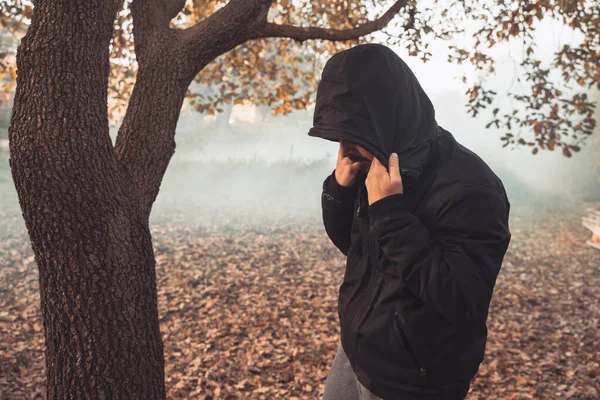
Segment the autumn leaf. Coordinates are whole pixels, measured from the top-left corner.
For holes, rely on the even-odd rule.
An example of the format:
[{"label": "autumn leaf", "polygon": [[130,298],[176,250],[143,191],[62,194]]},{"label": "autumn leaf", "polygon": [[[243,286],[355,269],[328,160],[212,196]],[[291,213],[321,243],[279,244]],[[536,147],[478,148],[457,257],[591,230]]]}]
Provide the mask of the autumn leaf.
[{"label": "autumn leaf", "polygon": [[[192,225],[178,217],[162,217],[152,229],[157,265],[158,301],[160,322],[165,348],[167,397],[175,399],[292,399],[313,400],[322,396],[325,380],[340,340],[337,312],[337,296],[343,273],[344,257],[327,238],[319,216],[298,221],[253,222],[247,214],[242,216],[230,215],[236,223],[207,218],[203,224]],[[546,398],[596,399],[600,396],[597,380],[600,375],[600,365],[596,355],[600,352],[600,311],[597,306],[597,289],[600,285],[600,252],[583,244],[589,234],[580,225],[578,212],[518,210],[523,206],[513,204],[511,211],[512,240],[495,287],[488,320],[488,340],[484,362],[472,383],[467,400]],[[0,330],[3,334],[0,349],[0,392],[8,399],[45,398],[44,341],[39,299],[38,274],[27,236],[0,236],[0,262],[3,267],[0,283]],[[2,226],[10,226],[5,213]],[[20,212],[15,210],[13,219],[20,218]],[[209,215],[224,215],[206,210]]]}]

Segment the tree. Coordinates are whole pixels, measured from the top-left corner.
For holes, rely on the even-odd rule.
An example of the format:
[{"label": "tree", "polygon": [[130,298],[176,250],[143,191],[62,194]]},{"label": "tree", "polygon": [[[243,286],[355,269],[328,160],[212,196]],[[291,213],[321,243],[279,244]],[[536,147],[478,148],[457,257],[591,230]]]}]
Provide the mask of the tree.
[{"label": "tree", "polygon": [[[452,23],[440,24],[437,19],[463,8],[470,17],[495,22],[482,28],[474,52],[458,53],[456,61],[469,60],[483,69],[493,64],[481,49],[485,45],[532,29],[529,21],[549,14],[561,16],[587,36],[581,48],[566,50],[561,55],[572,59],[564,68],[585,84],[598,82],[597,71],[589,68],[598,58],[593,1],[553,2],[540,0],[532,9],[528,2],[515,1],[498,4],[497,9],[487,10],[485,1],[436,3],[442,13],[419,6],[412,0],[387,1],[387,9],[374,0],[317,1],[261,0],[231,0],[227,2],[204,0],[134,0],[124,6],[119,0],[91,0],[83,3],[72,0],[35,0],[35,8],[26,0],[0,3],[1,21],[4,27],[29,26],[17,52],[17,85],[9,134],[11,171],[40,273],[41,303],[46,344],[48,398],[165,398],[163,352],[158,321],[154,257],[148,217],[174,149],[175,126],[185,97],[198,100],[189,90],[191,82],[221,81],[221,87],[213,97],[196,103],[201,111],[236,100],[269,104],[280,112],[305,107],[316,80],[313,72],[301,69],[312,59],[319,63],[330,54],[392,24],[397,30],[387,30],[391,41],[406,41],[413,55],[429,58],[425,35],[447,37],[460,29]],[[561,93],[549,89],[538,64],[533,65],[531,105],[560,100]],[[570,135],[586,133],[593,120],[587,117],[589,106],[582,94],[566,101],[565,114],[575,109],[584,119],[580,126],[569,126]],[[574,146],[556,133],[563,126],[553,119],[554,129],[544,125],[536,135],[538,146]],[[114,148],[109,137],[109,112],[118,113],[119,104],[127,104]],[[476,85],[470,92],[475,111],[495,95]],[[283,79],[281,83],[258,78],[262,74]],[[298,88],[298,79],[305,79],[307,89]],[[257,90],[250,90],[249,82],[256,83]],[[520,123],[535,124],[527,118]]]},{"label": "tree", "polygon": [[[560,149],[566,157],[584,146],[596,125],[594,114],[595,105],[588,92],[600,88],[600,74],[597,67],[600,55],[599,12],[594,0],[542,0],[534,2],[527,0],[514,0],[491,3],[484,0],[465,2],[454,0],[433,0],[426,2],[407,0],[383,31],[385,42],[406,47],[411,55],[426,61],[431,58],[430,45],[433,39],[447,41],[449,46],[448,61],[454,63],[470,63],[478,75],[472,79],[463,78],[467,87],[468,109],[473,116],[479,115],[484,108],[492,110],[488,126],[503,130],[502,140],[505,146],[530,146],[532,151]],[[348,41],[308,40],[316,36],[331,39],[346,39],[324,29],[271,32],[270,37],[247,41],[211,62],[196,75],[186,98],[198,111],[212,114],[222,111],[225,105],[248,103],[268,106],[281,115],[306,107],[313,101],[319,72],[328,56],[344,48],[365,41],[373,41],[375,36],[367,34]],[[267,19],[276,24],[303,26],[326,26],[339,29],[347,29],[363,24],[386,10],[384,2],[373,0],[304,0],[300,1],[274,0]],[[131,0],[127,0],[117,14],[111,49],[111,69],[108,88],[109,98],[109,115],[113,123],[120,122],[129,103],[138,68],[135,56],[132,16],[129,9]],[[522,57],[514,58],[516,79],[507,91],[499,94],[490,89],[489,77],[495,73],[496,56],[492,53],[501,42],[522,49]],[[225,0],[179,0],[175,8],[182,4],[182,10],[170,22],[170,28],[181,30],[192,27],[223,6]],[[20,38],[29,24],[33,13],[32,0],[6,0],[0,4],[0,25]],[[562,32],[572,31],[578,41],[557,45],[551,59],[546,59],[533,35],[541,22],[557,21]],[[11,78],[0,82],[0,92],[11,89],[15,71],[10,53],[0,53],[0,76]],[[460,45],[454,42],[462,37]]]}]

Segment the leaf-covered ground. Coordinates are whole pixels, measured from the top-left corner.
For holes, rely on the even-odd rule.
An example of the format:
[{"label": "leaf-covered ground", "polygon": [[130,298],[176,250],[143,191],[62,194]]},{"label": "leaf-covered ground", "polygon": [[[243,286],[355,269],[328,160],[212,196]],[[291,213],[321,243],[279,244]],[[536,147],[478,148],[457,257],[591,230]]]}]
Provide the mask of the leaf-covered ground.
[{"label": "leaf-covered ground", "polygon": [[[339,340],[336,307],[337,288],[343,276],[343,256],[331,245],[318,221],[273,222],[267,226],[226,224],[187,226],[184,220],[171,219],[154,230],[158,275],[160,314],[165,350],[168,398],[178,399],[318,399]],[[513,240],[497,284],[489,318],[489,337],[486,359],[473,383],[468,399],[600,399],[600,252],[583,244],[589,235],[579,223],[582,208],[575,212],[512,218]],[[0,399],[28,399],[44,397],[43,337],[36,268],[26,235],[3,234],[0,246]]]}]

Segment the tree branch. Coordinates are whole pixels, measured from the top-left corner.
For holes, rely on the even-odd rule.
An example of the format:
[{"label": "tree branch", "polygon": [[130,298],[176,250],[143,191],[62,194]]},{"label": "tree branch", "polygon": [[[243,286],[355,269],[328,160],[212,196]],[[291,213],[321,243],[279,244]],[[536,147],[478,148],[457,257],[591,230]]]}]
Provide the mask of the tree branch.
[{"label": "tree branch", "polygon": [[266,21],[268,11],[274,0],[231,0],[227,5],[193,26],[183,31],[186,53],[194,70],[194,77],[197,72],[215,58],[250,39],[253,32]]},{"label": "tree branch", "polygon": [[282,25],[266,22],[262,28],[255,31],[251,34],[251,39],[277,37],[290,38],[300,42],[303,42],[307,40],[320,39],[332,41],[343,41],[354,40],[380,30],[387,26],[393,18],[408,2],[408,0],[397,0],[382,16],[375,20],[366,23],[354,28],[341,30],[313,27],[303,27],[287,25]]}]

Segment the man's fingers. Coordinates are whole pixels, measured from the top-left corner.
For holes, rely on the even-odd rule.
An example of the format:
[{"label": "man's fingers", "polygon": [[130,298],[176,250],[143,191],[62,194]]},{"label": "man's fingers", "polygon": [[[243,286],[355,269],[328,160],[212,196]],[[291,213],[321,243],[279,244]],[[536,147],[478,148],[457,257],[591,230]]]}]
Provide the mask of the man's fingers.
[{"label": "man's fingers", "polygon": [[341,157],[346,158],[348,157],[349,153],[350,147],[346,141],[340,140],[340,143]]},{"label": "man's fingers", "polygon": [[400,172],[398,155],[396,153],[392,153],[389,160],[388,169],[376,158],[373,158],[367,179],[366,184],[369,197],[369,204],[372,204],[382,198],[395,194],[403,194],[403,187]]},{"label": "man's fingers", "polygon": [[338,150],[337,159],[337,161],[336,165],[340,165],[343,159],[343,151],[341,145]]},{"label": "man's fingers", "polygon": [[339,144],[338,158],[341,159],[347,158],[348,156],[348,146],[342,141],[340,141]]},{"label": "man's fingers", "polygon": [[391,182],[400,182],[401,180],[400,170],[399,165],[399,159],[397,153],[392,153],[389,159],[389,166],[388,170]]},{"label": "man's fingers", "polygon": [[373,173],[374,174],[380,172],[381,168],[386,169],[376,157],[373,157],[373,159],[370,166],[369,173],[369,174]]},{"label": "man's fingers", "polygon": [[355,165],[360,163],[357,161],[355,161],[349,157],[348,149],[346,144],[344,141],[340,141],[340,144],[338,152],[338,162],[340,162],[351,167],[351,168],[355,168]]},{"label": "man's fingers", "polygon": [[356,171],[360,169],[361,165],[361,163],[357,161],[354,161],[349,158],[346,158],[345,160],[348,166],[351,170]]}]

